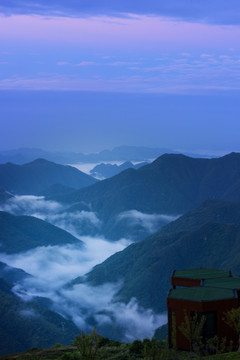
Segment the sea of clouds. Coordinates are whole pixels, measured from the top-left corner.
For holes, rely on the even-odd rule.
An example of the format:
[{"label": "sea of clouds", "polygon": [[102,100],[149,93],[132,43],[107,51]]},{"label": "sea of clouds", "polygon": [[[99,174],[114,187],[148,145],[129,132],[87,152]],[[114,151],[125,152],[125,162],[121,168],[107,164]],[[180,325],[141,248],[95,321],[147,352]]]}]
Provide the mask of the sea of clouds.
[{"label": "sea of clouds", "polygon": [[[65,286],[77,277],[83,276],[97,264],[102,262],[114,253],[122,250],[132,242],[128,239],[122,239],[113,242],[101,236],[86,236],[81,230],[87,224],[100,231],[101,223],[96,213],[89,211],[77,211],[69,214],[66,207],[54,201],[45,200],[44,197],[30,196],[17,196],[10,199],[0,207],[0,211],[6,211],[12,214],[33,216],[49,222],[67,231],[84,242],[83,248],[70,244],[63,246],[51,246],[34,248],[26,252],[15,254],[0,254],[0,260],[12,267],[19,268],[32,275],[14,286],[13,291],[25,301],[33,300],[36,296],[51,299],[51,309],[71,320],[81,329],[89,332],[95,324],[106,335],[110,335],[113,328],[118,329],[120,339],[124,341],[130,341],[147,337],[152,337],[156,328],[167,322],[166,314],[156,314],[150,309],[143,309],[134,298],[127,304],[115,302],[115,296],[122,285],[122,279],[118,279],[117,283],[103,285],[94,287],[84,283],[72,286]],[[159,220],[169,222],[171,218],[164,219],[164,215],[147,215],[133,210],[119,215],[119,219],[128,217],[132,222],[139,222],[151,231],[155,231]]]}]

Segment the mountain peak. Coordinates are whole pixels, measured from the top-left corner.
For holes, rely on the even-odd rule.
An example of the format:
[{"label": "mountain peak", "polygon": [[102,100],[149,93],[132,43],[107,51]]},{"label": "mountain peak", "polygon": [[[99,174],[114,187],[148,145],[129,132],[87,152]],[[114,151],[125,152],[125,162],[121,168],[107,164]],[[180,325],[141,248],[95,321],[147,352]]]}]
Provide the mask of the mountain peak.
[{"label": "mountain peak", "polygon": [[222,157],[224,158],[240,158],[240,152],[232,152],[228,154],[224,156]]},{"label": "mountain peak", "polygon": [[[12,165],[0,164],[0,186],[11,193],[21,195],[36,195],[53,185],[58,184],[65,186],[69,188],[77,189],[94,184],[97,180],[75,168],[71,166],[58,164],[42,158],[38,158],[32,162],[21,165]],[[10,178],[12,182],[8,182]]]},{"label": "mountain peak", "polygon": [[33,161],[26,164],[24,165],[42,165],[49,164],[56,165],[55,163],[50,161],[43,158],[38,158],[34,160]]}]

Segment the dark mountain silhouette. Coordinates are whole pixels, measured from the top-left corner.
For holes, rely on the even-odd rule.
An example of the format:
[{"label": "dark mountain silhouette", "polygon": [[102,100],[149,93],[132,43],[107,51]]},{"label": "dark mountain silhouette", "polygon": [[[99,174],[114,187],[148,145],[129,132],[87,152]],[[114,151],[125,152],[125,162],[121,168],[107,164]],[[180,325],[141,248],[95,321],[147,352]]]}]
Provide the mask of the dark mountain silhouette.
[{"label": "dark mountain silhouette", "polygon": [[129,169],[110,179],[105,180],[87,188],[81,189],[63,197],[59,198],[59,200],[70,203],[74,203],[82,201],[86,201],[91,204],[93,209],[98,212],[104,217],[107,217],[111,214],[117,214],[123,211],[134,209],[147,213],[180,214],[192,209],[208,198],[217,198],[232,201],[240,201],[240,153],[231,153],[230,155],[215,159],[196,159],[181,155],[166,154],[160,157],[152,163],[137,170]]},{"label": "dark mountain silhouette", "polygon": [[0,230],[1,228],[0,236],[1,252],[10,253],[16,253],[24,251],[40,246],[71,244],[77,244],[82,245],[81,241],[77,239],[67,232],[42,220],[29,216],[17,216],[11,215],[5,212],[0,212]]},{"label": "dark mountain silhouette", "polygon": [[170,286],[170,279],[172,271],[176,269],[207,267],[214,268],[231,269],[236,274],[240,274],[240,219],[239,215],[240,204],[225,203],[221,201],[212,200],[204,203],[195,210],[190,212],[171,223],[155,234],[142,241],[131,245],[124,250],[115,254],[99,265],[95,266],[91,272],[87,274],[85,280],[78,278],[73,283],[85,281],[94,286],[106,283],[114,283],[121,280],[123,284],[115,300],[127,302],[134,296],[142,306],[153,309],[158,312],[165,312],[167,292]]},{"label": "dark mountain silhouette", "polygon": [[143,213],[150,214],[159,214],[178,215],[183,214],[197,206],[206,199],[219,199],[231,201],[240,201],[240,153],[232,153],[223,157],[214,159],[198,159],[176,154],[166,154],[160,157],[152,163],[137,170],[129,169],[109,179],[104,180],[93,185],[59,197],[55,197],[58,201],[73,204],[76,210],[78,205],[80,211],[83,203],[90,205],[92,210],[96,213],[103,222],[103,233],[110,238],[116,239],[125,236],[133,236],[136,241],[138,236],[133,234],[136,229],[131,230],[123,224],[120,228],[117,218],[120,213],[134,209]]},{"label": "dark mountain silhouette", "polygon": [[32,162],[22,165],[18,165],[10,163],[0,165],[0,186],[11,193],[20,195],[23,194],[37,195],[42,191],[54,184],[59,184],[76,189],[94,184],[97,180],[73,167],[56,164],[43,159],[38,159]]}]

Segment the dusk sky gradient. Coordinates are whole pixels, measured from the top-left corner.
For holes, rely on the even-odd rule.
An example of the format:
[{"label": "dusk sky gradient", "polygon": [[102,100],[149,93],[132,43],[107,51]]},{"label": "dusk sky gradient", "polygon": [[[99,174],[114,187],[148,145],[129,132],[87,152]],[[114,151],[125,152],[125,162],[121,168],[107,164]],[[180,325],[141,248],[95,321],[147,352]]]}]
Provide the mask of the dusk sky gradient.
[{"label": "dusk sky gradient", "polygon": [[2,0],[0,6],[0,151],[21,147],[38,147],[52,150],[90,152],[121,145],[139,145],[224,154],[229,151],[239,151],[240,115],[240,2],[236,0],[180,0],[124,1],[104,0],[99,7],[99,0],[87,1],[40,0],[36,1]]}]

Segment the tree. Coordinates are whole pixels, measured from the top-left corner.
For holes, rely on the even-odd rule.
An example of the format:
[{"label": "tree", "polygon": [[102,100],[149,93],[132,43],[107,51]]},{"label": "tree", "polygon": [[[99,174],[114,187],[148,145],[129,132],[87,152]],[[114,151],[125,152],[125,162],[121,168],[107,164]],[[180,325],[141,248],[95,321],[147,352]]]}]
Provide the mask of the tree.
[{"label": "tree", "polygon": [[96,328],[95,326],[91,334],[87,334],[82,331],[81,330],[81,335],[76,335],[75,338],[76,338],[73,343],[77,348],[81,356],[84,360],[92,360],[96,359],[97,353],[99,346],[102,337],[98,334],[96,332]]},{"label": "tree", "polygon": [[161,349],[160,342],[155,339],[155,337],[154,336],[151,340],[147,339],[144,339],[143,341],[143,345],[144,347],[143,352],[146,358],[146,359],[153,360],[159,359],[161,355]]},{"label": "tree", "polygon": [[223,320],[223,321],[237,333],[238,337],[238,350],[240,353],[240,307],[236,308],[234,308],[224,313]]},{"label": "tree", "polygon": [[143,349],[144,347],[143,343],[139,340],[134,340],[133,343],[130,344],[129,351],[130,355],[138,356],[142,357]]},{"label": "tree", "polygon": [[201,351],[202,347],[202,333],[204,325],[206,321],[206,317],[202,316],[200,317],[198,313],[194,312],[192,316],[189,317],[185,310],[184,321],[178,328],[180,331],[186,338],[189,342],[190,348],[190,352],[197,351]]}]

